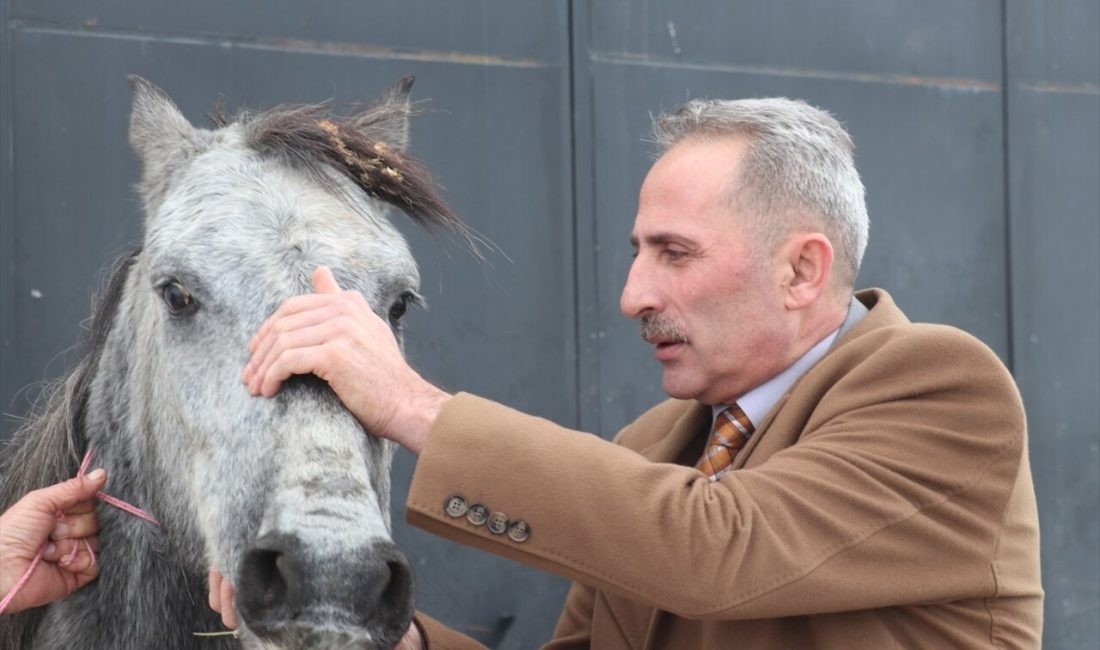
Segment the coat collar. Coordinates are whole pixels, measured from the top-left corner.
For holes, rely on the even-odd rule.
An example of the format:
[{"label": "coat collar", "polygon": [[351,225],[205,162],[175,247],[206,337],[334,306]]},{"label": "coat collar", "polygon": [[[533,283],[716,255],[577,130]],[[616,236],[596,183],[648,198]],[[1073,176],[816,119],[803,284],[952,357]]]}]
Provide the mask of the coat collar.
[{"label": "coat collar", "polygon": [[[855,298],[858,302],[849,313],[828,353],[818,362],[817,367],[826,364],[844,346],[866,334],[882,327],[909,322],[896,306],[888,293],[881,289],[873,288],[855,293]],[[733,469],[739,469],[744,467],[756,448],[765,437],[770,426],[775,420],[792,395],[807,378],[814,373],[816,366],[808,371],[778,400],[742,451],[734,460]]]}]

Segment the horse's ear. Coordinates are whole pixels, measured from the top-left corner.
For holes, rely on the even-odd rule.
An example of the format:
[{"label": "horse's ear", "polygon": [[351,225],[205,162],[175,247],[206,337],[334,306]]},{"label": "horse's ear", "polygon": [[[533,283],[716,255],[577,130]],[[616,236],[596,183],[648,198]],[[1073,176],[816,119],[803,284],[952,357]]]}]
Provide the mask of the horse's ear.
[{"label": "horse's ear", "polygon": [[377,100],[362,112],[350,118],[350,124],[363,135],[372,140],[383,142],[395,150],[406,151],[409,141],[409,131],[408,126],[411,109],[409,97],[411,88],[415,79],[411,74],[399,80],[382,94]]},{"label": "horse's ear", "polygon": [[128,79],[133,92],[133,101],[128,140],[141,161],[143,170],[140,189],[148,207],[154,207],[164,195],[175,174],[186,161],[205,148],[206,142],[202,132],[191,125],[168,96],[159,87],[136,75],[130,75]]}]

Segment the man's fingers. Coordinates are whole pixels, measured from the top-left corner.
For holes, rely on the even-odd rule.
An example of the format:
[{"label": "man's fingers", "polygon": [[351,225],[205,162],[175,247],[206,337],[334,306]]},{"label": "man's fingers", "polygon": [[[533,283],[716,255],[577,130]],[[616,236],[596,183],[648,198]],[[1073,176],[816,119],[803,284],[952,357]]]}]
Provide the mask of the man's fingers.
[{"label": "man's fingers", "polygon": [[58,561],[59,566],[72,573],[81,574],[81,573],[93,576],[98,574],[98,563],[89,552],[83,543],[79,543],[70,553],[61,557]]},{"label": "man's fingers", "polygon": [[97,560],[90,563],[87,567],[80,571],[73,574],[76,580],[76,589],[79,589],[85,586],[98,577],[100,570],[100,565]]},{"label": "man's fingers", "polygon": [[406,633],[393,650],[421,650],[423,643],[419,628],[415,622],[411,622],[409,627]]},{"label": "man's fingers", "polygon": [[24,498],[29,500],[32,506],[45,512],[66,511],[81,502],[91,499],[106,483],[106,472],[102,469],[97,469],[84,476],[79,476],[54,485],[30,492]]},{"label": "man's fingers", "polygon": [[56,522],[50,534],[50,538],[54,540],[63,540],[87,537],[95,534],[98,530],[98,521],[96,513],[92,510],[78,514],[68,512]]},{"label": "man's fingers", "polygon": [[339,312],[330,303],[320,307],[288,316],[280,321],[277,328],[271,328],[256,344],[249,362],[242,373],[242,379],[252,388],[254,378],[262,373],[278,353],[282,350],[303,345],[310,345],[320,343],[316,338],[302,337],[301,331],[317,327],[332,321]]},{"label": "man's fingers", "polygon": [[74,539],[53,540],[48,542],[42,556],[44,561],[58,563],[65,557],[73,557],[79,553],[86,552],[85,541],[91,546],[92,550],[98,552],[99,546],[97,536],[91,536],[86,538]]},{"label": "man's fingers", "polygon": [[212,565],[208,572],[208,603],[212,610],[221,613],[221,591],[222,575]]},{"label": "man's fingers", "polygon": [[211,566],[208,573],[208,601],[211,608],[220,614],[223,624],[230,629],[238,629],[239,623],[234,603],[235,591],[231,583],[222,576],[218,570]]},{"label": "man's fingers", "polygon": [[315,293],[292,297],[284,302],[264,323],[251,340],[249,347],[254,356],[262,341],[270,334],[277,324],[285,328],[283,320],[291,316],[323,307],[331,303],[333,294],[339,294],[343,292],[337,283],[331,270],[325,266],[319,266],[313,273],[313,283]]},{"label": "man's fingers", "polygon": [[221,616],[223,624],[230,629],[236,629],[240,626],[235,605],[235,591],[233,585],[227,580],[223,579],[220,585],[220,590]]},{"label": "man's fingers", "polygon": [[323,294],[340,293],[342,290],[336,281],[331,269],[326,266],[320,266],[315,269],[312,279],[313,279],[314,292],[318,294]]},{"label": "man's fingers", "polygon": [[271,363],[263,373],[254,378],[254,386],[258,386],[258,394],[268,397],[275,395],[284,381],[293,375],[314,373],[323,363],[325,353],[323,344],[315,346],[298,348],[286,351]]},{"label": "man's fingers", "polygon": [[87,538],[52,541],[47,544],[42,556],[43,560],[56,565],[62,569],[74,574],[86,574],[89,580],[98,574],[98,561],[89,550],[90,546],[93,553],[98,551],[99,546],[97,537],[93,536]]},{"label": "man's fingers", "polygon": [[286,300],[261,326],[250,342],[250,352],[254,350],[259,341],[283,318],[329,305],[333,300],[333,296],[329,294],[322,294],[312,293],[292,297]]},{"label": "man's fingers", "polygon": [[89,500],[82,501],[64,510],[64,514],[69,515],[81,515],[95,511],[96,505],[96,500],[92,499],[87,499]]}]

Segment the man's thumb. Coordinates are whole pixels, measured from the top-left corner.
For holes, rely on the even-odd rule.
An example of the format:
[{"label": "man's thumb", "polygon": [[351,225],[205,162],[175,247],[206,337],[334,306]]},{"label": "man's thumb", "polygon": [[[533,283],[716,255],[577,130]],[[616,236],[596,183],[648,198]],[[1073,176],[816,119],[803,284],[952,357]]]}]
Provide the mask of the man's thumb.
[{"label": "man's thumb", "polygon": [[84,476],[79,476],[36,491],[36,501],[40,502],[44,508],[55,511],[67,509],[78,503],[92,498],[106,483],[106,471],[101,468],[93,471]]},{"label": "man's thumb", "polygon": [[342,291],[339,285],[338,285],[332,272],[327,266],[320,266],[313,272],[313,284],[315,293],[338,293]]}]

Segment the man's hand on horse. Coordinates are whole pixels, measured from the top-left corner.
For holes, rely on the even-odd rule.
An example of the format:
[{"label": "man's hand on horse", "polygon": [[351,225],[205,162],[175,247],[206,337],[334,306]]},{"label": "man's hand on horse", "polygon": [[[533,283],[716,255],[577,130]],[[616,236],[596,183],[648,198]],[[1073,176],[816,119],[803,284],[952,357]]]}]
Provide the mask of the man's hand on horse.
[{"label": "man's hand on horse", "polygon": [[431,425],[449,394],[428,383],[406,362],[390,326],[372,310],[360,293],[341,289],[329,268],[320,266],[313,273],[314,293],[290,298],[265,322],[250,344],[251,358],[241,375],[253,395],[273,396],[290,376],[313,373],[327,382],[337,395],[369,432],[396,441],[417,455],[423,447]]},{"label": "man's hand on horse", "polygon": [[[229,629],[236,630],[239,626],[239,620],[235,605],[235,589],[229,580],[225,579],[217,569],[210,567],[209,572],[209,591],[208,596],[210,607],[221,615],[223,624]],[[421,650],[424,646],[418,627],[414,624],[410,624],[409,629],[394,650]]]},{"label": "man's hand on horse", "polygon": [[98,524],[93,501],[95,493],[106,483],[106,473],[101,469],[89,474],[30,492],[0,515],[0,597],[9,594],[44,545],[42,560],[8,605],[5,613],[12,613],[31,607],[42,605],[66,596],[98,577],[99,568],[88,549],[98,550]]}]

